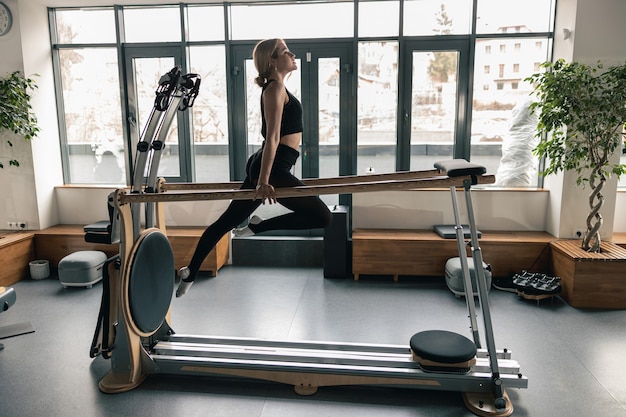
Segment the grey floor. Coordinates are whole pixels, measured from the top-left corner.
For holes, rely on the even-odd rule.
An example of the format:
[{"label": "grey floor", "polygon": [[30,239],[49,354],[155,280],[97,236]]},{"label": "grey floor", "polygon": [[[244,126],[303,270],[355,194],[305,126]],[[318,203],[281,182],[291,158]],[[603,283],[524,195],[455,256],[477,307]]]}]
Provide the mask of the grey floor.
[{"label": "grey floor", "polygon": [[[88,353],[99,308],[102,285],[98,284],[91,289],[74,288],[64,289],[56,279],[27,280],[14,284],[18,302],[0,315],[0,327],[30,320],[36,332],[1,340],[5,347],[0,353],[0,417],[60,416],[165,416],[320,417],[324,416],[359,417],[474,416],[465,408],[460,393],[419,390],[395,390],[384,388],[326,387],[309,397],[297,396],[291,387],[279,384],[193,377],[151,375],[139,388],[123,394],[103,394],[98,389],[98,381],[110,370],[110,362],[100,357],[91,360]],[[358,282],[347,279],[324,279],[321,268],[264,268],[227,266],[214,278],[200,278],[185,297],[172,300],[172,324],[177,333],[267,338],[405,344],[415,332],[432,329],[450,330],[469,336],[465,302],[456,298],[448,291],[442,278],[401,278],[397,284],[390,277],[364,277]],[[514,416],[552,417],[626,416],[626,311],[595,311],[574,309],[560,300],[538,304],[520,300],[513,294],[492,289],[490,299],[497,348],[509,348],[529,381],[529,388],[507,390],[515,408]]]}]

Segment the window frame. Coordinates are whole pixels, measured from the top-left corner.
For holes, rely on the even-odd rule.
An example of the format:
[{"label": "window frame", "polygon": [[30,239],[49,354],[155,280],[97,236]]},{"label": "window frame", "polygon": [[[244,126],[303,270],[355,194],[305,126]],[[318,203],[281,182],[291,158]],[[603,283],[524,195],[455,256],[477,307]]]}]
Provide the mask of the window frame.
[{"label": "window frame", "polygon": [[[398,91],[403,91],[406,81],[401,69],[406,60],[404,44],[410,41],[453,43],[464,37],[469,43],[469,68],[467,80],[463,80],[467,103],[465,111],[459,113],[458,125],[465,126],[467,131],[471,131],[473,97],[475,77],[474,63],[477,41],[483,38],[495,39],[502,38],[503,42],[518,38],[536,38],[535,47],[541,46],[543,42],[548,42],[548,58],[552,56],[555,6],[551,5],[550,30],[545,32],[535,32],[503,31],[499,33],[476,33],[476,16],[479,0],[473,0],[473,8],[471,32],[466,35],[450,35],[442,34],[409,38],[404,36],[402,24],[404,0],[399,0],[399,35],[373,37],[358,37],[359,5],[373,0],[345,0],[354,6],[354,37],[341,40],[354,43],[355,58],[359,42],[364,41],[392,40],[399,42],[398,73]],[[244,2],[234,4],[226,3],[221,4],[224,21],[224,40],[190,41],[186,39],[187,12],[189,7],[196,7],[204,5],[200,3],[187,4],[181,3],[176,5],[180,10],[181,42],[176,42],[183,52],[183,73],[185,71],[188,46],[195,45],[224,44],[226,54],[226,78],[227,94],[230,179],[236,180],[241,178],[241,161],[245,159],[246,147],[236,143],[237,133],[243,128],[241,115],[242,109],[238,107],[238,91],[232,76],[237,69],[232,66],[233,52],[238,46],[254,44],[253,40],[234,40],[229,38],[230,28],[230,8],[244,4]],[[115,14],[117,40],[114,44],[63,44],[57,43],[55,11],[60,10],[78,9],[78,7],[48,8],[53,66],[56,90],[57,115],[60,128],[60,141],[64,180],[66,184],[71,183],[70,166],[70,155],[66,152],[67,138],[63,98],[60,80],[59,50],[66,48],[96,47],[117,47],[120,78],[120,95],[122,102],[121,114],[125,114],[126,82],[123,69],[124,53],[124,21],[123,12],[125,7],[155,7],[155,5],[136,6],[113,5],[109,6],[86,6],[81,9],[112,9]],[[470,134],[464,139],[458,138],[455,144],[455,157],[470,158],[471,150]],[[402,162],[401,130],[397,128],[396,170],[407,169]],[[347,159],[352,160],[353,172],[356,168],[356,148],[348,150]],[[132,177],[132,157],[127,154],[127,183]],[[128,153],[133,152],[127,130],[124,130],[124,139]],[[326,38],[306,39],[307,42],[327,42],[333,40]],[[356,123],[357,118],[356,113],[348,118],[356,124],[349,128],[354,132],[357,128]],[[193,168],[193,150],[187,157],[189,166]],[[489,46],[485,46],[492,50],[484,50],[483,54],[492,54],[496,52]],[[398,109],[402,107],[402,97],[398,96]],[[181,174],[190,170],[181,165]],[[181,180],[190,182],[192,174]],[[258,4],[263,2],[249,1],[248,4]],[[349,106],[356,112],[357,105]],[[216,6],[213,2],[205,6]],[[484,66],[477,69],[484,72]],[[540,176],[538,186],[542,186]],[[166,4],[158,6],[175,6]],[[355,92],[355,103],[358,98]]]}]

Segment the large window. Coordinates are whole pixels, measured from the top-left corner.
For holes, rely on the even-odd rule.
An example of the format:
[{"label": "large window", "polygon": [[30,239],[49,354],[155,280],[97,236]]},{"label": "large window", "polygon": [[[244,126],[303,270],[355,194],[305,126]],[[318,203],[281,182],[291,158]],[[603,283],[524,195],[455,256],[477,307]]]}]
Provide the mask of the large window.
[{"label": "large window", "polygon": [[190,64],[191,72],[201,76],[201,92],[190,110],[193,115],[193,146],[195,181],[200,182],[223,182],[229,180],[229,158],[228,145],[229,141],[228,114],[226,94],[226,85],[225,50],[224,45],[209,45],[205,46],[193,46],[189,48]]},{"label": "large window", "polygon": [[[260,146],[259,88],[252,82],[256,74],[250,58],[253,46],[261,38],[282,37],[297,54],[299,70],[290,77],[288,87],[305,105],[305,131],[296,173],[303,176],[327,176],[430,169],[434,160],[450,157],[469,159],[487,166],[497,177],[499,187],[537,187],[537,160],[532,157],[534,121],[526,111],[531,87],[523,79],[539,70],[539,63],[550,59],[553,31],[555,0],[349,0],[320,2],[239,2],[216,4],[125,5],[90,7],[49,9],[54,59],[65,182],[75,184],[128,184],[133,177],[137,137],[150,113],[150,99],[157,87],[154,73],[137,81],[136,66],[154,56],[151,51],[170,51],[164,67],[181,64],[183,73],[199,74],[202,81],[194,106],[173,119],[160,174],[176,181],[221,182],[241,178],[247,155]],[[281,24],[259,24],[272,20]]]},{"label": "large window", "polygon": [[[496,185],[504,187],[535,187],[538,182],[538,161],[532,152],[538,142],[535,136],[536,118],[529,112],[530,96],[533,87],[523,80],[536,71],[535,63],[546,61],[549,55],[550,45],[548,38],[539,41],[535,38],[478,38],[475,59],[475,68],[497,68],[497,71],[475,71],[471,123],[471,161],[485,165],[489,172],[496,174]],[[491,54],[484,53],[490,46],[493,51],[505,49],[510,52]],[[500,31],[506,31],[508,27],[502,27]]]},{"label": "large window", "polygon": [[358,52],[359,59],[358,64],[358,123],[357,127],[358,137],[357,175],[374,172],[383,173],[394,172],[396,167],[397,137],[398,81],[398,41],[373,41],[371,42],[360,42]]},{"label": "large window", "polygon": [[270,38],[277,37],[288,39],[300,39],[326,37],[331,38],[353,36],[353,5],[351,1],[334,1],[325,3],[306,3],[256,4],[252,3],[244,4],[234,3],[231,8],[231,32],[233,40]]},{"label": "large window", "polygon": [[60,67],[62,76],[61,81],[63,95],[64,123],[63,127],[67,139],[62,149],[67,161],[65,168],[67,181],[73,183],[103,183],[124,184],[126,180],[125,142],[124,141],[118,71],[118,60],[116,48],[96,48],[64,49],[59,52]]}]

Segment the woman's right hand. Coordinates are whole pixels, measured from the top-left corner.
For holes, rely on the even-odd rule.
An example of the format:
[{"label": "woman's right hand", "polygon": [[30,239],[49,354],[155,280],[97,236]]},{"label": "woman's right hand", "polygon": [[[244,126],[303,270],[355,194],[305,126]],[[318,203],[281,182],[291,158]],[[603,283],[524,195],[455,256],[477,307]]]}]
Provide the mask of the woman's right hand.
[{"label": "woman's right hand", "polygon": [[275,194],[275,189],[271,184],[265,183],[261,183],[256,186],[256,190],[255,195],[253,199],[255,200],[260,199],[262,200],[262,204],[266,204],[265,203],[266,198],[270,204],[276,203],[277,201]]}]

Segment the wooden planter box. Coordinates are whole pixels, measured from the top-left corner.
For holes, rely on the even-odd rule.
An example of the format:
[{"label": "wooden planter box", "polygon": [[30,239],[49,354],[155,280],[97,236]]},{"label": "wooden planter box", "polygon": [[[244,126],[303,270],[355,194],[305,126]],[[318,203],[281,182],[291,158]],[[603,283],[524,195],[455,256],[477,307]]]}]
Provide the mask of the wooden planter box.
[{"label": "wooden planter box", "polygon": [[563,240],[551,242],[552,258],[551,264],[553,274],[561,278],[562,291],[561,295],[571,306],[579,308],[599,308],[626,309],[626,249],[609,242],[601,243],[601,253],[589,253],[581,249],[581,240]]}]

